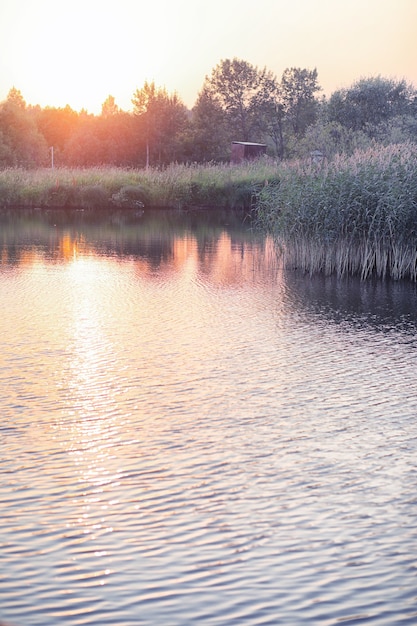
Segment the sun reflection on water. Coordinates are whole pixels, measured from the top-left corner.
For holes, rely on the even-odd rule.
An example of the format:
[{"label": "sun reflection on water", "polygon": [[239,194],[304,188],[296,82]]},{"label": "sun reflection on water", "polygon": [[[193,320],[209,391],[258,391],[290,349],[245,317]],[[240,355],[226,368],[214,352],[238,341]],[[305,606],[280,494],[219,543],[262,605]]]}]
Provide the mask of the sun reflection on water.
[{"label": "sun reflection on water", "polygon": [[[114,280],[115,269],[113,264],[92,254],[85,254],[75,245],[71,246],[67,240],[65,249],[72,252],[72,257],[66,266],[66,280],[69,290],[69,299],[67,365],[63,373],[62,386],[65,398],[61,431],[61,437],[71,458],[78,485],[71,517],[67,522],[67,529],[71,536],[78,533],[93,543],[95,554],[105,558],[108,550],[99,537],[114,532],[111,517],[113,509],[117,508],[118,501],[114,496],[118,489],[122,475],[121,460],[115,452],[121,440],[120,412],[117,404],[118,380],[114,374],[116,357],[108,328],[108,320],[112,310],[112,303],[109,299],[109,288]],[[107,567],[103,575],[110,573]]]},{"label": "sun reflection on water", "polygon": [[[52,477],[57,493],[66,494],[61,503],[64,523],[63,536],[80,579],[90,567],[89,558],[94,555],[95,571],[87,574],[98,585],[105,584],[114,568],[112,560],[120,547],[120,531],[127,535],[126,520],[133,524],[142,516],[143,501],[154,484],[169,483],[181,463],[188,462],[189,449],[179,440],[171,454],[172,440],[212,410],[200,402],[207,387],[213,388],[216,370],[223,356],[223,346],[218,340],[219,315],[213,325],[213,310],[221,306],[218,297],[210,305],[212,290],[232,289],[256,270],[258,256],[265,249],[250,242],[237,246],[229,234],[224,233],[202,245],[198,237],[189,232],[155,244],[151,236],[136,253],[122,254],[114,242],[104,254],[77,231],[64,230],[51,234],[51,250],[34,248],[20,254],[21,266],[28,275],[35,267],[38,281],[42,276],[44,291],[33,300],[33,319],[45,319],[45,339],[53,352],[57,340],[59,345],[59,361],[50,360],[50,368],[55,367],[51,396],[54,412],[43,420],[49,425],[54,444],[44,443],[53,450],[58,446],[63,472]],[[157,506],[148,523],[160,525],[175,514],[175,507],[162,513]],[[222,392],[216,389],[215,397],[220,398]]]}]

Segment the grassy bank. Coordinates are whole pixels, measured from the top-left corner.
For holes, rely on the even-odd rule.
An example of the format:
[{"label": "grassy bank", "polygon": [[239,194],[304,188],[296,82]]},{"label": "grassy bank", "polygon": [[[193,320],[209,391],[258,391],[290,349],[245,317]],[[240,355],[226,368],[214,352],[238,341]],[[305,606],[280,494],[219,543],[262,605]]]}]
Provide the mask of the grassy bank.
[{"label": "grassy bank", "polygon": [[0,208],[18,207],[27,208],[76,208],[93,209],[150,207],[169,207],[182,208],[192,206],[213,206],[227,208],[250,208],[255,193],[263,185],[265,180],[273,179],[276,174],[276,168],[273,162],[262,160],[234,167],[217,165],[174,165],[162,170],[133,170],[117,168],[105,168],[71,169],[66,168],[35,170],[9,169],[0,172]]},{"label": "grassy bank", "polygon": [[310,273],[323,272],[327,274],[368,276],[417,279],[417,146],[413,144],[400,144],[359,152],[350,157],[341,157],[320,164],[306,163],[295,163],[280,167],[280,184],[264,187],[258,198],[258,223],[274,234],[286,267],[297,268]]},{"label": "grassy bank", "polygon": [[417,144],[398,144],[358,152],[350,157],[341,156],[318,164],[309,160],[278,164],[266,159],[235,166],[223,165],[174,165],[163,170],[135,170],[112,168],[22,170],[14,169],[0,171],[0,208],[73,208],[96,209],[155,207],[187,208],[195,206],[253,210],[258,226],[273,234],[286,267],[297,268],[309,273],[322,272],[329,274],[370,276],[417,279]]}]

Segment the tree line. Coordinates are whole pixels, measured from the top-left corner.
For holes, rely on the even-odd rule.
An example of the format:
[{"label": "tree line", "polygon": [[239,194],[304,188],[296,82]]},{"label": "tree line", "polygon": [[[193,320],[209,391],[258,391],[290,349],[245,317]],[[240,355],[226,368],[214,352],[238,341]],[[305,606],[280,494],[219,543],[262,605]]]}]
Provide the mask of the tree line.
[{"label": "tree line", "polygon": [[205,79],[194,106],[189,111],[177,93],[170,93],[148,81],[132,95],[133,110],[129,112],[121,110],[110,94],[103,104],[100,115],[91,115],[84,110],[77,112],[68,106],[61,108],[27,105],[20,91],[14,87],[0,106],[0,168],[15,167],[39,167],[51,165],[51,149],[57,166],[89,166],[110,165],[128,167],[162,167],[173,162],[185,163],[224,162],[229,160],[231,141],[247,141],[265,143],[269,155],[280,160],[305,156],[317,148],[329,157],[337,153],[348,153],[376,142],[386,144],[408,140],[417,141],[417,90],[404,80],[396,80],[379,76],[360,79],[349,88],[339,89],[326,98],[322,96],[316,69],[287,68],[279,79],[266,68],[260,69],[243,60],[235,58],[221,61]]}]

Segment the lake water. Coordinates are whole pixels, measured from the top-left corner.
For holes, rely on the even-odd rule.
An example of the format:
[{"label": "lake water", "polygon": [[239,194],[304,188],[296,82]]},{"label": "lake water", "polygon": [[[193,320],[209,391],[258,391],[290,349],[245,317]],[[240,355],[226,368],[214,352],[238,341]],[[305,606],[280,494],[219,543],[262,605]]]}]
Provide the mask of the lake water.
[{"label": "lake water", "polygon": [[417,623],[417,298],[416,285],[306,277],[281,271],[270,240],[251,231],[249,223],[232,214],[182,214],[175,212],[104,215],[29,212],[0,216],[0,619],[15,626],[98,625],[319,625],[354,624],[396,625]]}]

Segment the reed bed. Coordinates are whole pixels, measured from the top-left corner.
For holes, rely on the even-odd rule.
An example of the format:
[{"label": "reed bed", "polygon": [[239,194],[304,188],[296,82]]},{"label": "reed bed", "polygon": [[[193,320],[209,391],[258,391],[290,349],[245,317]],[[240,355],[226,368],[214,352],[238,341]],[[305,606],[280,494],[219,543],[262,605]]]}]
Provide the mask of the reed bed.
[{"label": "reed bed", "polygon": [[20,207],[25,208],[75,208],[94,209],[118,207],[127,208],[134,208],[139,206],[184,208],[190,206],[214,206],[226,208],[249,208],[256,193],[266,180],[273,179],[276,174],[276,164],[268,159],[262,159],[254,163],[247,163],[239,166],[219,165],[173,165],[161,170],[156,169],[142,170],[103,167],[80,169],[63,168],[34,170],[10,169],[0,171],[0,208]]},{"label": "reed bed", "polygon": [[11,169],[0,171],[0,208],[68,208],[101,209],[151,207],[212,207],[250,210],[255,217],[255,224],[273,234],[285,267],[300,269],[311,274],[319,272],[341,276],[349,275],[388,277],[396,279],[407,278],[417,281],[417,144],[403,143],[360,151],[349,157],[341,155],[318,164],[308,160],[278,163],[265,158],[239,165],[173,165],[164,169],[138,170],[106,167],[79,169],[63,168],[35,170]]},{"label": "reed bed", "polygon": [[341,276],[358,275],[364,279],[371,276],[398,279],[406,278],[416,281],[417,277],[417,144],[406,143],[357,152],[352,157],[339,156],[331,161],[318,164],[310,162],[299,162],[280,167],[279,185],[264,186],[258,197],[257,223],[273,233],[286,268],[298,268],[311,274],[319,272]]}]

